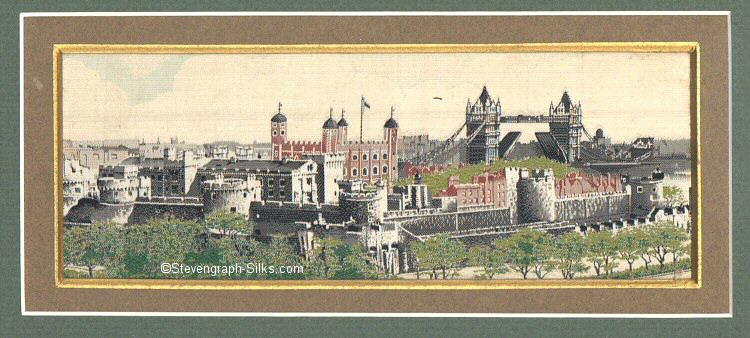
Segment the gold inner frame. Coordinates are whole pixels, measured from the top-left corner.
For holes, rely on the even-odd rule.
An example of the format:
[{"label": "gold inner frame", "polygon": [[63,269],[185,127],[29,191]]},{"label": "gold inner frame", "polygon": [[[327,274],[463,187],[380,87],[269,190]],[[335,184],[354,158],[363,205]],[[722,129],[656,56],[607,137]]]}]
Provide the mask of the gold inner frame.
[{"label": "gold inner frame", "polygon": [[[135,45],[101,44],[55,44],[53,50],[54,170],[54,215],[55,286],[63,288],[162,289],[254,290],[265,289],[285,290],[306,289],[439,290],[516,289],[632,288],[700,288],[702,281],[702,209],[700,123],[700,48],[698,42],[595,42],[591,43],[534,43],[512,44],[336,44],[306,45]],[[594,279],[566,280],[302,280],[194,280],[172,279],[83,279],[63,278],[63,243],[64,217],[62,209],[63,198],[61,162],[62,158],[62,54],[303,54],[307,53],[328,54],[387,54],[410,53],[511,53],[561,52],[690,53],[691,166],[693,174],[691,180],[696,192],[691,202],[693,230],[691,236],[691,278],[682,280],[598,280]]]}]

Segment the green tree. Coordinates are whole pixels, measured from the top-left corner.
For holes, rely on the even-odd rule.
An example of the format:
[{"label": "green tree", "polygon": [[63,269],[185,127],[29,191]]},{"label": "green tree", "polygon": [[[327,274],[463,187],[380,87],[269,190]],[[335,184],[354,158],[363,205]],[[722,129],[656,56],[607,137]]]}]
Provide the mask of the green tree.
[{"label": "green tree", "polygon": [[215,234],[231,239],[231,243],[233,244],[238,255],[247,255],[245,241],[239,237],[244,236],[246,239],[253,232],[254,224],[243,216],[237,213],[221,211],[214,214],[206,218],[203,222],[207,232],[206,236],[209,237]]},{"label": "green tree", "polygon": [[[431,259],[433,256],[426,250],[428,249],[426,243],[422,241],[414,241],[409,244],[412,253],[414,257],[414,263],[416,271],[416,276],[419,280],[422,267],[430,268],[436,265],[429,261],[425,261],[425,259]],[[434,269],[433,272],[429,274],[431,280],[435,274],[436,276]]]},{"label": "green tree", "polygon": [[343,280],[358,279],[376,279],[378,276],[378,270],[377,265],[373,263],[370,257],[362,247],[357,247],[347,244],[342,244],[335,247],[333,251],[336,265],[337,265],[336,272],[332,275],[331,279],[339,279]]},{"label": "green tree", "polygon": [[643,261],[645,269],[649,271],[649,265],[652,261],[652,256],[654,252],[653,245],[652,246],[653,240],[650,233],[641,228],[633,230],[634,236],[637,242],[637,252]]},{"label": "green tree", "polygon": [[608,275],[617,265],[613,258],[617,255],[617,244],[613,236],[611,231],[601,230],[603,231],[592,232],[588,233],[586,240],[586,244],[588,248],[588,255],[592,263],[597,276],[598,276],[603,272]]},{"label": "green tree", "polygon": [[690,251],[689,242],[688,242],[690,238],[687,232],[672,225],[671,229],[672,233],[670,236],[670,240],[667,245],[672,253],[673,261],[673,266],[677,267],[676,266],[680,256]]},{"label": "green tree", "polygon": [[524,279],[527,279],[528,273],[532,271],[536,274],[537,278],[543,279],[549,271],[554,265],[551,259],[551,251],[552,242],[551,237],[546,233],[529,228],[525,228],[506,238],[495,242],[496,247],[501,248],[507,255],[508,266],[513,270],[521,273]]},{"label": "green tree", "polygon": [[633,263],[640,257],[639,250],[638,239],[637,235],[635,231],[628,229],[630,230],[624,230],[618,231],[615,235],[615,240],[617,244],[617,253],[619,258],[626,261],[628,265],[628,271],[632,273],[633,267]]},{"label": "green tree", "polygon": [[[86,262],[83,261],[83,257],[88,247],[87,239],[88,241],[87,227],[79,226],[78,226],[63,230],[63,238],[64,236],[63,246],[64,266],[66,267],[74,265],[86,266]],[[90,277],[93,277],[93,266],[89,271]]]},{"label": "green tree", "polygon": [[425,241],[421,245],[417,245],[417,250],[413,252],[422,266],[432,269],[434,277],[437,275],[437,271],[440,271],[443,279],[447,279],[448,277],[457,275],[456,269],[466,258],[466,249],[463,243],[455,240],[451,240],[447,234],[439,234]]},{"label": "green tree", "polygon": [[575,232],[568,232],[557,239],[555,244],[554,257],[558,267],[564,279],[573,279],[577,273],[581,273],[586,272],[589,268],[583,261],[586,255],[587,246],[584,238],[579,234]]},{"label": "green tree", "polygon": [[116,277],[124,275],[124,256],[125,252],[123,231],[120,226],[113,223],[102,223],[96,222],[87,226],[73,227],[64,231],[64,257],[68,264],[83,266],[87,268],[89,277],[94,278],[94,268],[100,266],[104,268],[104,274],[109,277]]},{"label": "green tree", "polygon": [[663,195],[669,205],[677,205],[686,203],[686,199],[682,189],[676,186],[663,186]]},{"label": "green tree", "polygon": [[[684,242],[689,239],[687,233],[668,222],[658,222],[648,227],[647,232],[652,241],[652,246],[655,258],[660,263],[660,269],[663,269],[668,255],[675,250],[679,252],[684,252]],[[677,261],[673,257],[673,261]]]},{"label": "green tree", "polygon": [[265,273],[261,272],[250,277],[250,278],[267,279],[302,279],[306,276],[302,274],[279,273],[281,266],[289,267],[302,265],[299,256],[294,248],[286,238],[273,238],[270,243],[261,245],[257,248],[255,253],[251,257],[251,262],[263,265],[267,268],[274,267],[274,272],[267,269]]},{"label": "green tree", "polygon": [[377,279],[379,270],[377,265],[370,256],[363,248],[342,242],[341,240],[329,237],[324,237],[315,241],[314,246],[305,262],[307,277],[317,279]]},{"label": "green tree", "polygon": [[234,238],[241,234],[245,234],[248,235],[252,233],[253,229],[253,224],[240,214],[236,213],[222,211],[214,214],[206,218],[204,221],[206,228],[216,231],[223,236]]},{"label": "green tree", "polygon": [[[247,252],[251,244],[258,245],[256,241],[252,239],[239,238],[233,239],[225,237],[221,238],[208,237],[204,245],[194,251],[187,253],[185,263],[192,265],[200,265],[204,264],[215,265],[222,265],[243,264],[247,262],[248,256],[242,252]],[[241,251],[237,250],[238,246],[243,249]]]},{"label": "green tree", "polygon": [[507,271],[505,260],[506,260],[504,252],[499,249],[496,249],[485,245],[480,246],[471,247],[469,254],[470,262],[475,265],[481,267],[483,272],[480,278],[493,279],[494,275],[499,274],[506,273]]},{"label": "green tree", "polygon": [[311,275],[311,277],[318,279],[328,279],[336,273],[338,266],[336,263],[335,250],[336,247],[343,244],[340,240],[328,237],[322,237],[313,241],[313,247],[308,256],[308,260],[306,263],[307,269]]},{"label": "green tree", "polygon": [[172,217],[152,219],[143,224],[134,224],[129,227],[126,234],[126,242],[128,274],[139,276],[155,276],[160,278],[169,277],[181,277],[179,276],[168,276],[161,274],[159,269],[161,263],[179,263],[184,262],[188,253],[199,251],[205,246],[205,228],[197,222],[180,220]]}]

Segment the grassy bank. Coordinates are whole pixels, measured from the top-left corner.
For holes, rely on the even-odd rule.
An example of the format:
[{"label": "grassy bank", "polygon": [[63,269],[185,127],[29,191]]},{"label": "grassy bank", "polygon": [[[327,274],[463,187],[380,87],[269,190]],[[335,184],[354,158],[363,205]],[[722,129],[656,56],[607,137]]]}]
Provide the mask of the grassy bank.
[{"label": "grassy bank", "polygon": [[[576,169],[565,164],[545,158],[533,158],[522,160],[503,160],[497,161],[489,166],[483,163],[471,165],[467,165],[463,168],[459,168],[455,167],[448,169],[441,173],[424,175],[423,182],[426,185],[434,192],[447,188],[447,182],[449,177],[455,175],[459,176],[460,183],[470,183],[473,176],[479,175],[487,168],[494,172],[499,169],[509,167],[516,167],[532,169],[552,169],[556,178],[559,179]],[[396,183],[396,186],[404,186],[413,182],[413,177],[399,179]]]},{"label": "grassy bank", "polygon": [[690,258],[683,258],[675,264],[671,263],[666,263],[662,269],[657,263],[650,265],[648,270],[643,266],[636,268],[631,272],[627,271],[628,270],[616,272],[608,276],[604,275],[593,277],[597,279],[638,279],[661,274],[670,273],[676,271],[683,271],[691,269],[691,262]]}]

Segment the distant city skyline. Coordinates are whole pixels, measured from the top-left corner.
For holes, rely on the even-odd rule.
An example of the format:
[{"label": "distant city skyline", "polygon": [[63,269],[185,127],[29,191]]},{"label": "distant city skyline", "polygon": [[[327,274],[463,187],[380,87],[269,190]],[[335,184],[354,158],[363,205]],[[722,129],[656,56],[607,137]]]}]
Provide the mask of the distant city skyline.
[{"label": "distant city skyline", "polygon": [[[556,105],[565,89],[576,103],[581,100],[584,124],[591,135],[599,127],[615,142],[628,142],[644,135],[668,140],[689,138],[689,57],[686,53],[497,53],[493,54],[340,54],[146,55],[72,54],[63,56],[63,138],[77,141],[115,139],[134,139],[167,143],[172,136],[191,144],[227,141],[246,143],[270,141],[270,120],[281,102],[283,111],[288,118],[290,139],[319,140],[321,127],[332,107],[337,120],[343,107],[351,127],[350,139],[358,138],[360,96],[365,95],[372,108],[365,112],[364,139],[382,139],[382,128],[393,104],[403,135],[428,134],[435,139],[446,138],[463,123],[467,98],[474,102],[485,84],[492,96],[501,100],[504,114],[546,114],[551,100]],[[546,126],[522,126],[527,141],[534,136],[530,133]],[[519,130],[518,125],[508,125],[504,131]]]}]

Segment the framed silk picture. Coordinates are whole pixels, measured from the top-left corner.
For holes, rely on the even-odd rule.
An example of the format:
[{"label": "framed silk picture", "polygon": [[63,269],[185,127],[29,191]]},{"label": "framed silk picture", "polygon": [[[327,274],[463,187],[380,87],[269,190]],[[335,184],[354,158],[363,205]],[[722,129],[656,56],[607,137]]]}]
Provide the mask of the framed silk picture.
[{"label": "framed silk picture", "polygon": [[[28,16],[23,18],[24,30],[25,271],[26,311],[128,311],[204,313],[360,313],[594,314],[721,315],[729,311],[728,107],[727,16],[573,15],[519,16],[328,15],[148,16]],[[546,27],[581,27],[594,24],[602,30],[550,30]],[[339,300],[333,310],[319,306],[332,296]]]}]

